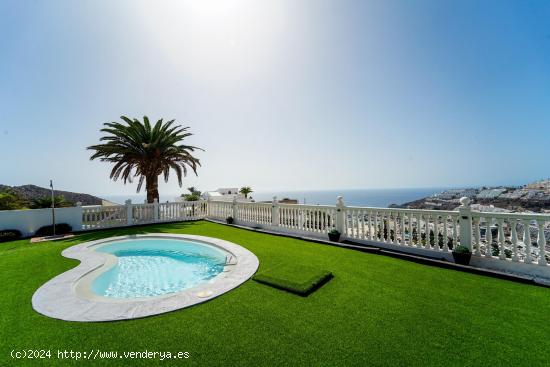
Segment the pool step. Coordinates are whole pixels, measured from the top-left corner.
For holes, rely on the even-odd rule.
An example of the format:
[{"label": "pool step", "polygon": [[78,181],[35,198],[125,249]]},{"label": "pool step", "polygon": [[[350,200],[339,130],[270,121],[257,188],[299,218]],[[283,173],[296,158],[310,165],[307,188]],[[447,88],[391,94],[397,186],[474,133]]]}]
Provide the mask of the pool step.
[{"label": "pool step", "polygon": [[227,255],[225,261],[225,265],[236,265],[237,263],[237,258],[232,255]]}]

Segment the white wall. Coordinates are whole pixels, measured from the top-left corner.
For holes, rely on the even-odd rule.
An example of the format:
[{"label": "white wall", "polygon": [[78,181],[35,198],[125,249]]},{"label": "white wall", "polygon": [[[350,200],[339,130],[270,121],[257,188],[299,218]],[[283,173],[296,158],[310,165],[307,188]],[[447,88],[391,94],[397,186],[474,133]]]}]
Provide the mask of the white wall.
[{"label": "white wall", "polygon": [[[34,234],[40,227],[52,224],[52,212],[50,207],[45,209],[13,210],[0,211],[0,230],[11,229],[20,230],[23,236],[29,236]],[[82,206],[76,206],[78,207],[56,208],[55,211],[56,223],[66,223],[70,225],[74,231],[78,231],[82,230]]]}]

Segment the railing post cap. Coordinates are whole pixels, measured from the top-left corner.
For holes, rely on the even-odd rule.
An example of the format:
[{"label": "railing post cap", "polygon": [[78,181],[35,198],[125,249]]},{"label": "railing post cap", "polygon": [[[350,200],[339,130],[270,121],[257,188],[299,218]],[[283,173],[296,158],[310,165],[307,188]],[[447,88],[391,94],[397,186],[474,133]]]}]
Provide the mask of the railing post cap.
[{"label": "railing post cap", "polygon": [[273,200],[272,198],[273,203],[276,203],[277,201],[277,196],[273,196]]},{"label": "railing post cap", "polygon": [[337,199],[337,205],[340,206],[344,206],[343,196],[338,196]]},{"label": "railing post cap", "polygon": [[126,205],[131,205],[132,204],[132,200],[131,199],[127,199],[125,202]]},{"label": "railing post cap", "polygon": [[461,205],[461,207],[466,208],[470,207],[470,202],[471,202],[470,198],[466,197],[461,197],[459,201]]},{"label": "railing post cap", "polygon": [[156,198],[154,198],[154,203],[157,204],[158,204],[158,199]]},{"label": "railing post cap", "polygon": [[233,203],[237,203],[237,198],[235,195],[233,198]]},{"label": "railing post cap", "polygon": [[82,206],[82,202],[78,201],[77,203],[76,201],[76,206],[78,207]]}]

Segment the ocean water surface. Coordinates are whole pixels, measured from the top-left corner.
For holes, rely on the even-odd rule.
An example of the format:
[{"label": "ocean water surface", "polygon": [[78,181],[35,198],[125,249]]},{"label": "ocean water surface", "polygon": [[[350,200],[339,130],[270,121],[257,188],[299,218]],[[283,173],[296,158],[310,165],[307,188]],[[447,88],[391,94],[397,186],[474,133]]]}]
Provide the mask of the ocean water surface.
[{"label": "ocean water surface", "polygon": [[[257,201],[271,201],[274,195],[279,199],[288,198],[298,200],[300,204],[321,205],[335,205],[338,196],[343,196],[345,205],[354,206],[387,207],[392,204],[401,204],[426,197],[445,190],[449,188],[407,188],[403,189],[355,189],[333,190],[273,191],[260,191],[252,193],[252,197]],[[131,199],[133,203],[143,203],[145,199],[145,195],[118,195],[104,196],[98,195],[105,199],[116,203],[123,204],[127,199]],[[160,193],[160,202],[173,201],[179,194],[166,194]]]}]

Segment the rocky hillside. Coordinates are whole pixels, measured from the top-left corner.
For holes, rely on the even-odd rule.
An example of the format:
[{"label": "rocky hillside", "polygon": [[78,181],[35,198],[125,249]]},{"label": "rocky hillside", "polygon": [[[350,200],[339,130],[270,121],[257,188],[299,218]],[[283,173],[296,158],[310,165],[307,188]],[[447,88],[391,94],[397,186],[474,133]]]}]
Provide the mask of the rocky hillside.
[{"label": "rocky hillside", "polygon": [[[38,198],[47,197],[51,196],[51,191],[49,188],[45,188],[34,185],[12,186],[0,185],[0,192],[6,189],[10,189],[12,190],[25,201],[31,201]],[[101,205],[103,200],[103,199],[92,195],[58,190],[54,190],[55,197],[56,196],[62,195],[66,201],[73,203],[80,202],[84,205]]]},{"label": "rocky hillside", "polygon": [[487,208],[492,208],[496,211],[503,209],[507,211],[516,212],[536,212],[545,213],[550,212],[550,179],[547,179],[528,184],[520,187],[494,187],[455,189],[447,190],[425,198],[399,205],[393,205],[390,207],[403,208],[420,209],[453,210],[459,206],[459,199],[462,197],[469,197],[473,204],[481,205],[487,210]]}]

